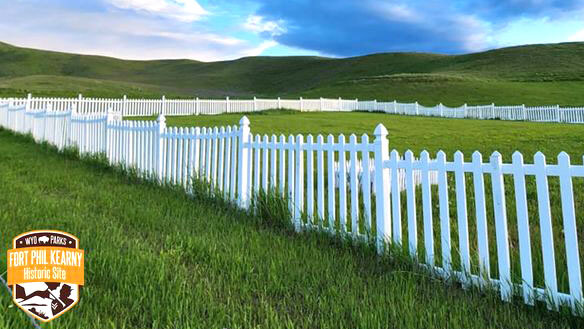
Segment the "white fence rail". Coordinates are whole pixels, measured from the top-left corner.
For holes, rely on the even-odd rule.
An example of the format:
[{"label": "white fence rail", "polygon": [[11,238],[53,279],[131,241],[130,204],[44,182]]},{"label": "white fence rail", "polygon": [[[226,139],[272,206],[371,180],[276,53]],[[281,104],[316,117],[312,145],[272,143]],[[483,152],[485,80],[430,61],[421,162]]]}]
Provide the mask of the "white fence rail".
[{"label": "white fence rail", "polygon": [[528,107],[523,105],[517,106],[498,106],[494,104],[471,106],[465,105],[453,108],[439,104],[432,107],[427,107],[414,103],[385,102],[336,99],[269,99],[235,100],[227,99],[191,99],[171,100],[164,97],[160,99],[116,99],[84,98],[80,95],[76,98],[34,98],[29,94],[28,98],[3,98],[0,102],[8,102],[15,106],[26,105],[29,110],[37,110],[46,109],[50,106],[55,111],[65,111],[75,106],[79,114],[105,114],[109,109],[120,113],[124,116],[146,116],[162,114],[169,115],[213,115],[229,113],[245,113],[261,111],[272,109],[287,109],[310,112],[319,111],[364,111],[406,115],[430,116],[452,118],[493,119],[543,122],[584,123],[584,107],[568,107],[550,106]]},{"label": "white fence rail", "polygon": [[559,154],[556,164],[547,164],[544,154],[536,153],[533,164],[526,164],[520,153],[514,153],[511,163],[503,163],[501,155],[495,151],[486,162],[477,151],[469,163],[459,151],[450,162],[442,151],[434,159],[424,150],[417,160],[410,150],[402,158],[397,151],[390,151],[386,128],[380,125],[374,131],[375,140],[370,143],[368,135],[336,136],[263,136],[251,133],[248,119],[243,116],[239,126],[204,128],[167,128],[162,114],[157,121],[122,121],[119,114],[78,114],[71,111],[27,110],[24,105],[12,106],[0,105],[0,126],[21,133],[30,133],[37,142],[45,141],[61,149],[73,145],[86,154],[104,153],[111,163],[136,168],[137,173],[182,186],[190,192],[194,177],[208,182],[212,189],[243,208],[249,208],[254,194],[262,190],[275,191],[287,199],[296,230],[317,229],[361,239],[374,237],[380,253],[389,242],[405,247],[413,259],[436,275],[454,278],[467,287],[473,285],[498,289],[503,300],[508,301],[516,294],[531,306],[537,301],[545,302],[551,310],[565,305],[582,316],[583,293],[574,187],[584,176],[584,165],[572,165],[566,152]]}]

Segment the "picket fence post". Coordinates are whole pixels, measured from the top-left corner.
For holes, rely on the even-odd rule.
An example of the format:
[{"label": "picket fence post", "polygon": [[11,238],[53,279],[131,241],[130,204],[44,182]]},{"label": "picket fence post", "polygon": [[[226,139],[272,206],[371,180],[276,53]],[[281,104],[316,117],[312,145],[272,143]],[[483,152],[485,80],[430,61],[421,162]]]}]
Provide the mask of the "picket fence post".
[{"label": "picket fence post", "polygon": [[443,104],[441,103],[439,103],[440,115],[440,117],[443,117]]},{"label": "picket fence post", "polygon": [[166,114],[166,100],[165,95],[163,95],[161,101],[161,114]]},{"label": "picket fence post", "polygon": [[[389,169],[384,165],[389,159],[389,146],[387,137],[388,132],[383,124],[379,124],[374,130],[375,142],[374,140],[375,182],[376,208],[376,221],[377,237],[376,241],[378,253],[383,253],[384,249],[384,244],[391,241],[391,234],[390,195]],[[397,184],[397,182],[392,183]]]},{"label": "picket fence post", "polygon": [[561,122],[561,113],[559,105],[556,105],[557,121],[557,122]]},{"label": "picket fence post", "polygon": [[226,113],[230,113],[230,103],[229,96],[226,96]]},{"label": "picket fence post", "polygon": [[200,102],[199,97],[196,97],[195,102],[195,115],[199,115],[200,113]]},{"label": "picket fence post", "polygon": [[323,99],[324,98],[320,97],[320,110],[322,113],[323,109]]},{"label": "picket fence post", "polygon": [[157,137],[158,143],[156,151],[157,163],[157,173],[159,182],[162,183],[163,181],[163,166],[165,157],[164,150],[164,140],[163,135],[166,129],[166,119],[163,113],[159,114],[157,121],[158,123],[158,128]]},{"label": "picket fence post", "polygon": [[72,103],[71,110],[68,116],[67,131],[67,135],[65,140],[66,142],[66,147],[70,147],[74,145],[74,143],[72,137],[73,129],[72,125],[73,125],[72,121],[72,117],[77,113],[77,105]]},{"label": "picket fence post", "polygon": [[256,96],[254,96],[253,101],[253,110],[254,112],[257,111],[257,100]]},{"label": "picket fence post", "polygon": [[244,115],[239,122],[240,127],[239,130],[239,151],[237,172],[238,186],[237,184],[239,206],[244,209],[247,209],[249,205],[249,191],[248,187],[250,179],[248,168],[251,150],[250,139],[250,120]]},{"label": "picket fence post", "polygon": [[28,93],[27,98],[26,106],[25,110],[28,111],[30,111],[31,107],[32,98],[32,94],[30,93]]},{"label": "picket fence post", "polygon": [[417,117],[419,114],[419,105],[417,101],[415,103],[415,110]]},{"label": "picket fence post", "polygon": [[77,107],[77,111],[80,111],[81,113],[81,103],[83,98],[82,94],[78,94]]},{"label": "picket fence post", "polygon": [[[123,95],[123,100],[122,111],[122,115],[127,115],[127,96],[125,95]],[[112,110],[111,107],[108,110],[108,115],[111,110]]]},{"label": "picket fence post", "polygon": [[463,108],[464,112],[463,114],[465,119],[467,116],[467,103],[465,103]]},{"label": "picket fence post", "polygon": [[300,111],[303,112],[303,99],[304,98],[300,97]]},{"label": "picket fence post", "polygon": [[527,114],[525,104],[522,104],[522,108],[523,120],[526,121],[527,121]]},{"label": "picket fence post", "polygon": [[278,109],[281,109],[281,99],[279,96],[277,99],[278,104],[277,102],[278,106],[277,104]]},{"label": "picket fence post", "polygon": [[295,157],[295,182],[290,184],[295,184],[295,193],[293,197],[294,199],[294,227],[296,232],[300,232],[302,225],[302,214],[304,207],[304,159],[303,152],[302,148],[304,143],[303,136],[299,134],[296,138]]},{"label": "picket fence post", "polygon": [[109,145],[111,139],[108,132],[109,130],[109,126],[112,122],[116,121],[116,118],[115,113],[111,107],[109,107],[107,113],[106,117],[106,121],[104,125],[103,139],[103,151],[108,159],[110,156],[109,151],[111,146]]}]

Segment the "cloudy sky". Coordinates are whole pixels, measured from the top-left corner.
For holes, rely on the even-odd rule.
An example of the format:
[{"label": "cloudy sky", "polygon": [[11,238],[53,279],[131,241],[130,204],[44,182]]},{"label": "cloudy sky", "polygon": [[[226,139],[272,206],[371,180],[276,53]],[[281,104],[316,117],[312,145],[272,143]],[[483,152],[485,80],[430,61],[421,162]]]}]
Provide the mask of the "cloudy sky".
[{"label": "cloudy sky", "polygon": [[0,41],[22,46],[86,54],[96,54],[131,59],[185,58],[209,61],[230,59],[259,55],[317,55],[339,57],[353,56],[379,52],[410,51],[455,54],[513,45],[573,41],[584,41],[584,0],[306,0],[0,0]]}]

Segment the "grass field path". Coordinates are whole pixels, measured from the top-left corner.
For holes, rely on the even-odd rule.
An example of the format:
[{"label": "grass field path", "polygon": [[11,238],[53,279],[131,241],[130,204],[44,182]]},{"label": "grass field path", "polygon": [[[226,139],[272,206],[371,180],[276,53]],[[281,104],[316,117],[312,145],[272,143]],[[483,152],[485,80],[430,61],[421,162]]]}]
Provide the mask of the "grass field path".
[{"label": "grass field path", "polygon": [[[33,229],[55,229],[69,232],[79,237],[86,256],[85,269],[86,284],[79,304],[65,315],[42,327],[51,328],[306,328],[453,327],[562,328],[582,326],[582,319],[547,311],[541,305],[533,308],[516,303],[508,304],[499,301],[497,296],[485,295],[436,282],[403,263],[378,258],[369,249],[346,246],[325,237],[311,234],[297,235],[262,226],[239,212],[210,201],[189,199],[183,192],[137,182],[103,167],[65,156],[0,130],[0,221],[2,225],[0,261],[0,271],[6,268],[6,252],[14,235]],[[29,328],[28,319],[12,303],[6,291],[0,292],[0,328]]]}]

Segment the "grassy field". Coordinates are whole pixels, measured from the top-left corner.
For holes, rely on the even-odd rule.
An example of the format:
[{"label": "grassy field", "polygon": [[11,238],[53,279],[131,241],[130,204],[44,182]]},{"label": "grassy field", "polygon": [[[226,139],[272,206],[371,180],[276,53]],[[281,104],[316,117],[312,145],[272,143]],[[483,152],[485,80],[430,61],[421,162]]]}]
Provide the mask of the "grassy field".
[{"label": "grassy field", "polygon": [[[255,134],[304,134],[332,134],[336,137],[340,133],[347,137],[353,133],[360,135],[367,133],[372,141],[374,128],[382,122],[389,132],[389,146],[403,154],[407,150],[412,150],[417,156],[424,149],[434,155],[440,150],[445,151],[449,160],[458,149],[463,152],[469,161],[473,151],[480,151],[486,159],[492,152],[499,151],[503,156],[504,161],[510,162],[512,153],[519,150],[524,156],[526,163],[531,163],[532,156],[538,151],[542,151],[548,158],[548,162],[554,162],[558,153],[564,151],[571,155],[573,163],[582,163],[584,125],[522,122],[490,120],[451,119],[393,115],[361,112],[343,113],[302,113],[295,111],[268,111],[264,112],[246,114],[250,120],[251,132]],[[192,126],[207,127],[231,125],[237,125],[243,114],[228,114],[213,116],[167,116],[167,126]],[[127,118],[138,120],[155,118]]]},{"label": "grassy field", "polygon": [[248,57],[230,61],[202,62],[189,60],[128,61],[105,57],[70,54],[22,48],[0,43],[0,96],[21,96],[29,92],[39,95],[54,96],[68,96],[83,92],[86,96],[119,97],[125,94],[135,97],[160,97],[163,93],[170,97],[264,97],[336,97],[403,101],[408,102],[418,101],[427,106],[441,102],[448,105],[496,103],[538,105],[547,104],[584,105],[584,96],[581,91],[584,78],[584,43],[569,43],[503,48],[474,54],[448,55],[417,53],[385,53],[349,58],[301,57]]},{"label": "grassy field", "polygon": [[[563,313],[548,312],[541,304],[534,308],[522,305],[520,301],[509,304],[501,302],[498,296],[462,290],[455,285],[445,285],[430,278],[399,258],[378,258],[370,248],[344,244],[320,235],[289,233],[217,202],[199,198],[192,200],[181,191],[156,186],[131,179],[96,162],[83,162],[71,155],[61,155],[46,147],[33,144],[30,140],[0,130],[0,183],[3,187],[0,199],[3,228],[0,243],[6,249],[10,247],[12,237],[27,230],[47,228],[67,231],[77,235],[86,254],[86,282],[81,301],[74,309],[45,327],[50,328],[315,328],[443,327],[492,328],[566,328],[580,326],[582,320]],[[4,289],[0,295],[0,328],[23,328],[29,326],[26,317],[13,305]],[[0,268],[7,266],[4,251],[0,256]]]}]

